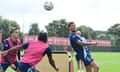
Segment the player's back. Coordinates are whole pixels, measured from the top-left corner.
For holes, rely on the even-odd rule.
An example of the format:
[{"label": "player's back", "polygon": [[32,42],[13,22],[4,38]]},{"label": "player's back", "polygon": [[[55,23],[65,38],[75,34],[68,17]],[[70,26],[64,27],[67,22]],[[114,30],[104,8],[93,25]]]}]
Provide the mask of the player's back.
[{"label": "player's back", "polygon": [[31,65],[34,65],[41,60],[45,51],[48,47],[48,44],[40,41],[31,41],[33,42],[29,42],[29,45],[25,52],[25,53],[22,58],[21,61],[22,62],[27,63]]}]

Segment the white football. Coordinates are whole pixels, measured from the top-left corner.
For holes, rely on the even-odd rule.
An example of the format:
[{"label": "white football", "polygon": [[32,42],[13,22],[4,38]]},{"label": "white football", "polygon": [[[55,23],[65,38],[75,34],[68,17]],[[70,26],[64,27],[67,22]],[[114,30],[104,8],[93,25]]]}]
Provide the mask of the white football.
[{"label": "white football", "polygon": [[44,9],[48,11],[52,10],[53,8],[53,3],[50,1],[46,1],[44,4]]}]

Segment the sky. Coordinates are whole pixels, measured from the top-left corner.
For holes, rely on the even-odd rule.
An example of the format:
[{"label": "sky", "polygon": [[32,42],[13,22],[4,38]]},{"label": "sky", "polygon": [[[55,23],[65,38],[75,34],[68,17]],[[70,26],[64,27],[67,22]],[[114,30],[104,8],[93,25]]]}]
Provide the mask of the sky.
[{"label": "sky", "polygon": [[[112,26],[117,23],[120,23],[120,1],[118,0],[0,0],[0,16],[4,17],[3,18],[16,21],[19,25],[20,23],[21,31],[26,32],[28,32],[31,23],[38,23],[39,25],[40,30],[45,30],[44,26],[53,21],[54,20],[66,19],[67,22],[74,21],[76,23],[77,27],[81,25],[84,25],[90,27],[94,30],[100,30],[105,31]],[[52,2],[54,6],[53,10],[49,11],[44,10],[44,8],[43,6],[46,1],[50,1]]]}]

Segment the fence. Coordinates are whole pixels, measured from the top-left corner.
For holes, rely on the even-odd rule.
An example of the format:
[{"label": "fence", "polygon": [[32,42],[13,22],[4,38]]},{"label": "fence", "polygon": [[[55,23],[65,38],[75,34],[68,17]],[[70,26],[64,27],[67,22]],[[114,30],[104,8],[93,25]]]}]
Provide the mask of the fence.
[{"label": "fence", "polygon": [[[51,47],[52,45],[53,51],[58,51],[69,50],[70,51],[72,49],[69,42],[68,38],[60,37],[48,37],[48,42],[50,45]],[[111,41],[109,40],[86,40],[89,41],[96,41],[99,43],[95,46],[88,46],[89,50],[94,51],[105,52],[103,51],[108,52],[120,52],[120,46],[111,46]],[[23,39],[24,42],[33,40],[37,40],[37,36],[33,35],[32,36],[26,35],[25,35]],[[1,48],[1,43],[0,45],[0,50]]]}]

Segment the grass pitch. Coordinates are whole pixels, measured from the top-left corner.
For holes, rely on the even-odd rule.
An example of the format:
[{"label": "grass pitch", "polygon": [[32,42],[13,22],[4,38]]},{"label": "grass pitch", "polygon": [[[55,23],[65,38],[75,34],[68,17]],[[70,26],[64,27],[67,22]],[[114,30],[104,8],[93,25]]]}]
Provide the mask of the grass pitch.
[{"label": "grass pitch", "polygon": [[[100,67],[99,72],[119,72],[120,70],[120,52],[114,53],[116,52],[92,52],[91,54],[96,62],[99,64],[99,69]],[[75,59],[73,56],[74,66],[74,72],[77,72],[77,64]]]},{"label": "grass pitch", "polygon": [[[120,70],[120,52],[91,52],[91,54],[96,61],[99,65],[99,69],[100,67],[99,72],[119,72]],[[77,72],[77,66],[76,61],[77,60],[73,59],[74,63],[74,72]],[[15,72],[13,71],[9,68],[6,72]],[[62,63],[61,64],[62,66]],[[63,64],[64,64],[64,63],[63,62]]]}]

